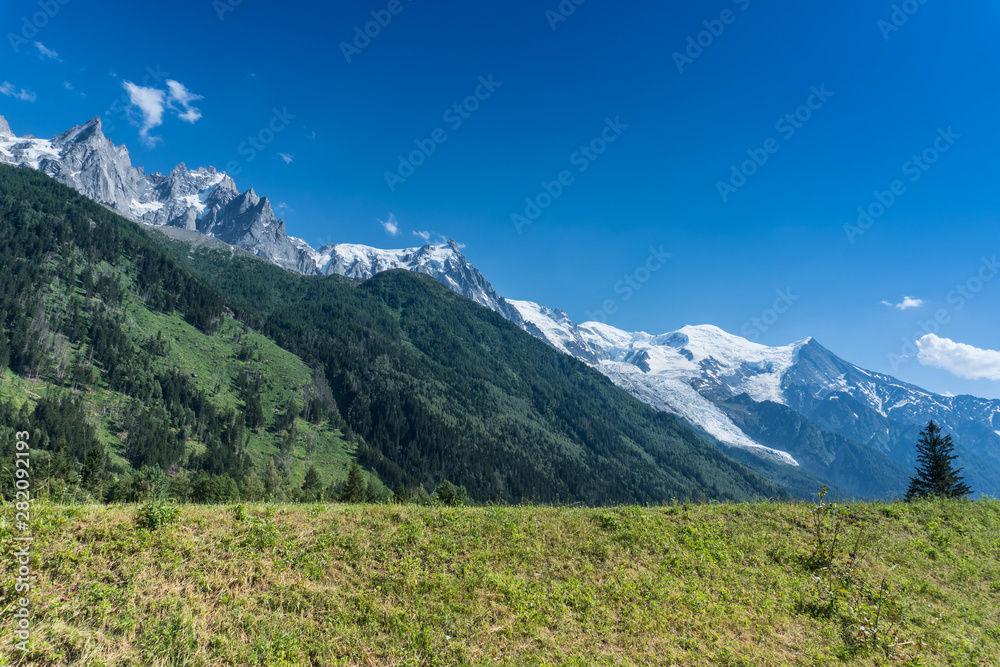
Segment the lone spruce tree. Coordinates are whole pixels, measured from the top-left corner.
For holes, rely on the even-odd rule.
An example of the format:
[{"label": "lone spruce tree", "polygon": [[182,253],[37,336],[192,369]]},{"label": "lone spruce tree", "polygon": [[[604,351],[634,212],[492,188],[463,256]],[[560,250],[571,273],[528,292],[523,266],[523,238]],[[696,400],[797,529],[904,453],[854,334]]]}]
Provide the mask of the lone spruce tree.
[{"label": "lone spruce tree", "polygon": [[350,503],[360,503],[365,502],[367,495],[367,484],[363,476],[361,466],[355,462],[352,466],[349,473],[348,479],[341,498],[342,501]]},{"label": "lone spruce tree", "polygon": [[310,466],[306,474],[301,488],[302,494],[302,498],[304,502],[313,502],[320,498],[322,490],[322,483],[318,472],[314,466]]},{"label": "lone spruce tree", "polygon": [[941,430],[932,420],[924,431],[920,431],[921,438],[918,442],[917,473],[911,480],[905,498],[909,500],[925,497],[946,497],[951,498],[964,497],[970,494],[971,490],[959,475],[962,469],[954,469],[952,461],[959,457],[953,454],[954,446],[950,435],[943,435]]}]

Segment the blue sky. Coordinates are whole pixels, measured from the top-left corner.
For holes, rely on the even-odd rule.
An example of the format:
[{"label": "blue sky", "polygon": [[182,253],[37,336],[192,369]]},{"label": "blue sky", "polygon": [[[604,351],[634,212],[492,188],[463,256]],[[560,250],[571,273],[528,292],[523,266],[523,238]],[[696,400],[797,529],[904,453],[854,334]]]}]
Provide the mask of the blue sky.
[{"label": "blue sky", "polygon": [[[1000,3],[995,0],[926,0],[823,3],[747,0],[699,2],[505,2],[347,1],[314,6],[249,0],[201,0],[170,3],[9,0],[0,6],[0,109],[16,133],[47,137],[101,114],[108,135],[150,172],[211,164],[236,173],[237,184],[271,198],[291,233],[313,244],[354,241],[387,248],[421,244],[417,231],[457,239],[501,294],[562,308],[578,321],[598,318],[625,329],[663,332],[688,324],[711,323],[771,345],[811,336],[851,362],[939,391],[1000,397],[1000,281],[991,258],[1000,254],[998,169],[1000,80]],[[167,79],[184,86],[158,125],[144,131],[136,107],[129,122],[124,82],[167,91]],[[380,17],[385,24],[365,43],[355,32]],[[279,133],[267,135],[275,110],[289,121]],[[670,255],[656,271],[645,270],[652,252]],[[398,161],[422,149],[412,173]],[[391,237],[382,224],[393,215],[399,234]],[[921,337],[922,354],[907,343]]]}]

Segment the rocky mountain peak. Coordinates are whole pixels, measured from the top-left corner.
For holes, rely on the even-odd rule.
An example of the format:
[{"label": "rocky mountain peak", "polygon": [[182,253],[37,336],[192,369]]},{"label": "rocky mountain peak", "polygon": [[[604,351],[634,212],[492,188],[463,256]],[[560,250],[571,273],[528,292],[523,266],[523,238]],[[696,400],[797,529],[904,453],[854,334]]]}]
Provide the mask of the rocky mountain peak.
[{"label": "rocky mountain peak", "polygon": [[103,128],[101,118],[97,116],[83,124],[75,126],[52,139],[53,146],[61,147],[65,147],[71,144],[86,144],[91,146],[102,145],[106,144],[108,148],[113,148],[113,146],[103,133]]}]

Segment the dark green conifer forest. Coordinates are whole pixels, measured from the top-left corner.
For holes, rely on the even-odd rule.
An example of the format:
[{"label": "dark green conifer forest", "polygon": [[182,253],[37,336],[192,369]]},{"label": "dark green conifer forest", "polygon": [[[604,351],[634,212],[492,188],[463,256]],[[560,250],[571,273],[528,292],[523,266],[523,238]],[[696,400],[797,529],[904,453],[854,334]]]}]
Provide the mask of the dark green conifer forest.
[{"label": "dark green conifer forest", "polygon": [[[106,501],[129,501],[152,495],[207,502],[273,497],[290,500],[339,499],[346,491],[358,497],[361,481],[347,479],[353,461],[364,471],[365,498],[422,497],[441,487],[447,499],[589,503],[656,502],[674,499],[781,497],[783,490],[699,438],[675,418],[647,407],[580,362],[559,354],[494,313],[451,292],[427,276],[391,271],[360,283],[340,277],[302,277],[241,253],[178,241],[125,220],[36,171],[0,166],[0,358],[9,368],[0,398],[1,455],[9,457],[13,430],[32,429],[36,482]],[[197,370],[190,362],[192,350],[202,351],[226,343],[228,356]],[[289,370],[275,371],[279,357],[305,377],[294,385]],[[0,472],[0,488],[10,493],[10,467]]]}]

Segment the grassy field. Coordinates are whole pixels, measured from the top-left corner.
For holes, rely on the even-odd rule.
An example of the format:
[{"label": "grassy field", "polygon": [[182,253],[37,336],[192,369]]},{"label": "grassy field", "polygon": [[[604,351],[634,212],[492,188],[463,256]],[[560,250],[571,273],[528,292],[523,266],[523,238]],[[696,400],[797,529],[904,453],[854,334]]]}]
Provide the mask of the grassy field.
[{"label": "grassy field", "polygon": [[[30,600],[34,626],[27,656],[15,649],[10,606],[0,616],[0,664],[79,665],[822,665],[831,664],[1000,665],[1000,502],[983,501],[848,505],[758,504],[599,509],[524,507],[451,508],[406,506],[183,506],[174,522],[152,530],[136,526],[136,506],[34,506],[32,566],[38,579]],[[13,596],[12,505],[3,509],[0,585],[8,600]]]}]

